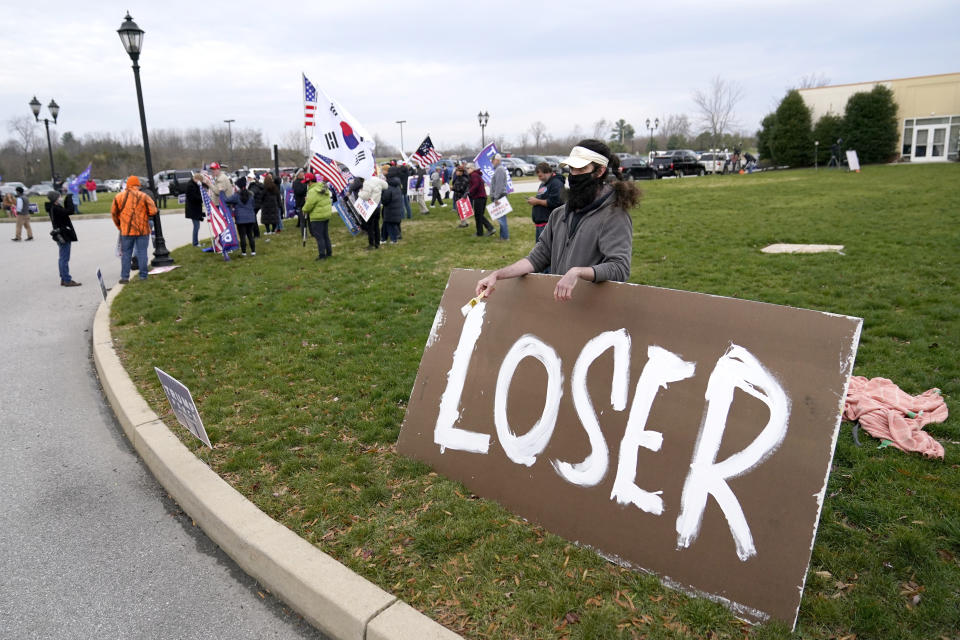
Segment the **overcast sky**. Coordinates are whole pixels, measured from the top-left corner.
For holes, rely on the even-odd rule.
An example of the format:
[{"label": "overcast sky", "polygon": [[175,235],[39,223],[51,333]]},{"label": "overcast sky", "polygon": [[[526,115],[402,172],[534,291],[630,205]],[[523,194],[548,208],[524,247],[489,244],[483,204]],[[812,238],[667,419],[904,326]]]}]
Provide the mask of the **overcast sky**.
[{"label": "overcast sky", "polygon": [[302,127],[301,72],[350,110],[368,130],[399,147],[399,120],[404,118],[405,149],[412,150],[427,132],[438,146],[479,143],[478,110],[490,112],[487,139],[502,136],[512,141],[539,119],[556,138],[570,134],[576,126],[590,134],[597,119],[626,119],[645,137],[644,119],[684,113],[697,123],[693,91],[706,88],[715,75],[742,86],[744,96],[736,111],[741,130],[753,132],[790,86],[812,73],[838,84],[960,71],[960,3],[955,0],[789,1],[640,1],[466,2],[250,2],[112,1],[101,2],[5,0],[6,37],[0,40],[0,116],[5,128],[11,118],[30,114],[28,103],[34,95],[45,105],[53,98],[61,105],[59,132],[140,134],[132,65],[116,33],[128,9],[145,34],[140,64],[147,121],[150,129],[222,126],[225,118],[235,119],[234,127],[260,129],[271,144]]}]

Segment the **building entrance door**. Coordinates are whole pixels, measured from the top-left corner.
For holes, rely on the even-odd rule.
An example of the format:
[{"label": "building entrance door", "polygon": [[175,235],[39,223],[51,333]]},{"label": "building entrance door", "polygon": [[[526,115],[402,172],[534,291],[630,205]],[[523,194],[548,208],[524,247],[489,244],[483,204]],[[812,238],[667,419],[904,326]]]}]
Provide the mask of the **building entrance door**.
[{"label": "building entrance door", "polygon": [[913,151],[912,162],[928,162],[945,161],[947,156],[947,125],[934,125],[932,126],[917,126],[914,130]]}]

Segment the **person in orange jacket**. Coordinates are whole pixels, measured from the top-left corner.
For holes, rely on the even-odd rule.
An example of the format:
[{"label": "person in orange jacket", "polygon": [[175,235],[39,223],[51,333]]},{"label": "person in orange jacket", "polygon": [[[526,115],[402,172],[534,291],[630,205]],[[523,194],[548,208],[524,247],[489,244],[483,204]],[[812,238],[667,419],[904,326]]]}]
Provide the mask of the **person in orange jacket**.
[{"label": "person in orange jacket", "polygon": [[121,235],[121,274],[120,283],[125,284],[129,282],[132,252],[136,248],[141,280],[146,280],[149,267],[147,256],[147,249],[151,230],[149,218],[157,215],[157,208],[151,197],[141,191],[139,177],[130,175],[126,183],[126,189],[115,197],[111,209],[112,218]]}]

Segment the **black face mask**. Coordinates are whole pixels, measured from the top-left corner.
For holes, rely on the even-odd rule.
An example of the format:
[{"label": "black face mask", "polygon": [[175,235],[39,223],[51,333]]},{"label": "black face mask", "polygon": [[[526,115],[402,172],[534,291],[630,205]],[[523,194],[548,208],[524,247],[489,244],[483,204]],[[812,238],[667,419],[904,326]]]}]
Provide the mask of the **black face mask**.
[{"label": "black face mask", "polygon": [[568,209],[574,211],[582,209],[591,203],[595,198],[600,185],[600,180],[594,177],[593,173],[575,174],[571,173],[567,178],[569,185]]}]

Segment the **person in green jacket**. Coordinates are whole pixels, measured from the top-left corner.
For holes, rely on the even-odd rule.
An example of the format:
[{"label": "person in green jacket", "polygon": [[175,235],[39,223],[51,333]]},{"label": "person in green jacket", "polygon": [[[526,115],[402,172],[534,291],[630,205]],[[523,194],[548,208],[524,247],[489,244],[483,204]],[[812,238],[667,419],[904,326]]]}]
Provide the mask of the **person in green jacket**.
[{"label": "person in green jacket", "polygon": [[302,213],[307,217],[311,234],[316,240],[318,248],[318,254],[317,261],[332,257],[332,249],[329,234],[329,221],[332,215],[332,207],[325,183],[321,182],[313,182],[309,185]]}]

